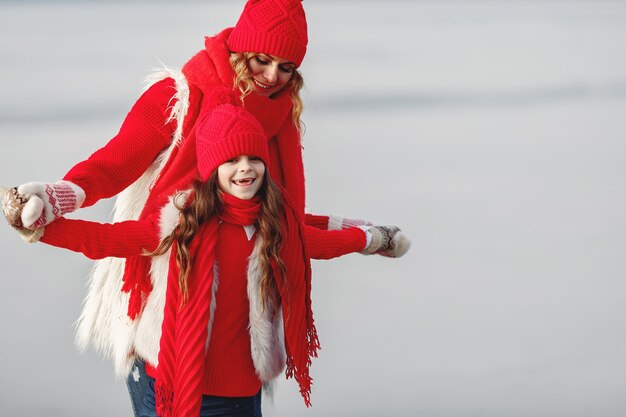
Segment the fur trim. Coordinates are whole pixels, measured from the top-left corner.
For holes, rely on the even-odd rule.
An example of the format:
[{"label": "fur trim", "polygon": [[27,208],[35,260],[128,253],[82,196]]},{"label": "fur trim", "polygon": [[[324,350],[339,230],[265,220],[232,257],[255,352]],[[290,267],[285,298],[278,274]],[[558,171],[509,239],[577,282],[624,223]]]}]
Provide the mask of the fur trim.
[{"label": "fur trim", "polygon": [[130,372],[132,364],[128,365],[120,353],[128,349],[128,341],[133,339],[135,329],[132,322],[126,314],[128,306],[128,295],[121,291],[124,268],[124,260],[117,258],[106,258],[95,263],[90,273],[88,293],[84,301],[84,306],[80,316],[76,323],[77,329],[75,341],[80,351],[84,351],[91,345],[101,356],[113,359],[116,376],[123,377],[126,372]]},{"label": "fur trim", "polygon": [[172,233],[178,224],[180,216],[180,211],[178,207],[184,207],[191,193],[191,190],[185,190],[177,193],[170,197],[167,204],[161,209],[160,219],[160,231],[159,237],[161,241]]},{"label": "fur trim", "polygon": [[[156,336],[154,329],[154,322],[142,324],[139,339],[139,346],[136,346],[135,337],[141,318],[133,321],[127,317],[129,294],[122,292],[125,259],[107,258],[95,262],[89,277],[88,292],[83,304],[83,310],[76,323],[76,344],[82,352],[92,345],[101,356],[113,359],[116,377],[126,378],[132,368],[134,357],[133,351],[142,352],[147,360],[156,359],[159,349],[149,348],[153,343],[148,342]],[[170,146],[159,154],[147,171],[134,183],[121,193],[116,199],[113,218],[114,222],[138,219],[145,204],[152,186],[158,177],[174,149],[182,139],[183,121],[189,107],[189,87],[182,72],[165,68],[150,75],[147,79],[149,84],[146,88],[163,79],[170,77],[175,80],[176,91],[172,98],[177,100],[167,121],[176,119],[177,126]],[[167,261],[153,259],[152,271],[153,291],[157,294],[165,294],[167,274]],[[145,308],[158,314],[160,297],[150,297]],[[160,336],[160,322],[156,328]]]},{"label": "fur trim", "polygon": [[208,351],[212,330],[215,315],[216,305],[216,297],[219,285],[219,272],[217,264],[215,264],[213,269],[214,275],[212,286],[211,302],[209,310],[209,314],[208,333],[205,347],[206,351]]},{"label": "fur trim", "polygon": [[[158,365],[159,342],[161,337],[161,325],[163,321],[171,248],[167,252],[152,259],[150,272],[153,288],[141,315],[138,319],[137,329],[134,341],[134,349],[137,355],[155,366]],[[161,210],[160,219],[160,241],[172,233],[179,221],[179,210],[177,206],[182,206],[189,196],[189,190],[175,194]]]},{"label": "fur trim", "polygon": [[251,352],[254,365],[259,378],[264,382],[272,380],[282,372],[286,363],[286,354],[284,346],[284,340],[281,309],[274,309],[269,306],[263,307],[260,290],[261,268],[259,260],[263,241],[258,234],[254,248],[249,258],[247,278],[247,291],[250,304],[249,329],[251,341]]}]

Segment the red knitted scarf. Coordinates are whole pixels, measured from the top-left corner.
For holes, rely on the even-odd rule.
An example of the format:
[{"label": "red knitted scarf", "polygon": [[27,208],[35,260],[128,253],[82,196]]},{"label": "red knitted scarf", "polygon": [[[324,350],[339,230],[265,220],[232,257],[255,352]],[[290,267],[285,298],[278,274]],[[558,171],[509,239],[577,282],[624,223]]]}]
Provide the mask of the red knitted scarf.
[{"label": "red knitted scarf", "polygon": [[[169,273],[155,389],[157,404],[157,414],[161,417],[196,417],[199,413],[202,397],[203,378],[206,361],[206,345],[214,275],[215,249],[219,219],[213,218],[201,226],[190,247],[192,264],[188,281],[188,303],[181,307],[178,280],[179,269],[176,264],[176,246],[172,250]],[[310,406],[311,377],[308,372],[312,357],[316,357],[319,345],[312,314],[310,296],[311,287],[310,263],[304,247],[301,219],[291,207],[287,204],[282,229],[284,244],[280,253],[287,270],[284,280],[276,280],[281,298],[284,321],[285,347],[287,354],[287,377],[295,377],[306,405]],[[224,194],[223,212],[219,217],[232,223],[245,225],[254,223],[261,206],[257,199],[246,201]],[[273,268],[274,276],[281,273],[277,268]],[[247,263],[247,255],[241,261]]]}]

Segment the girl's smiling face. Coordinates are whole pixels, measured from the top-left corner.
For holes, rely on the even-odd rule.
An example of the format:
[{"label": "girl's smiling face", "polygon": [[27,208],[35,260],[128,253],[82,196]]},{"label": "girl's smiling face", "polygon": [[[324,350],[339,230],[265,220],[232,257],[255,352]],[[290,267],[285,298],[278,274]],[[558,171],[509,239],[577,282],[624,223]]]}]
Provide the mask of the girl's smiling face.
[{"label": "girl's smiling face", "polygon": [[225,162],[218,167],[218,185],[221,191],[232,195],[243,200],[248,200],[254,197],[260,188],[262,184],[265,173],[265,164],[260,158],[253,156],[241,155],[237,157]]},{"label": "girl's smiling face", "polygon": [[289,82],[297,67],[292,62],[276,57],[264,54],[257,54],[249,58],[247,62],[253,79],[256,93],[266,97],[269,97],[281,91],[285,85]]}]

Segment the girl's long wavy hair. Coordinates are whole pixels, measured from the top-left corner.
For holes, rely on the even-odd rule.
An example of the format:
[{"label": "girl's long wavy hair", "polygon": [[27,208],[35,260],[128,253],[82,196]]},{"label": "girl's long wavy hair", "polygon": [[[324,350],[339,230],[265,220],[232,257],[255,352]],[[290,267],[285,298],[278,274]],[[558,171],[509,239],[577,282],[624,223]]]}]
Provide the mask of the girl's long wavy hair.
[{"label": "girl's long wavy hair", "polygon": [[[180,211],[179,221],[172,233],[161,241],[159,245],[149,256],[163,255],[175,242],[177,246],[177,262],[180,272],[178,280],[181,296],[181,308],[188,302],[188,279],[192,262],[189,246],[203,223],[220,214],[223,206],[222,191],[218,189],[217,172],[216,169],[206,182],[195,181],[192,186],[192,192],[189,205],[178,194],[174,199],[175,205]],[[270,306],[274,309],[278,304],[278,288],[275,281],[272,266],[273,262],[280,270],[280,285],[284,286],[285,265],[281,259],[279,253],[283,243],[283,238],[281,230],[281,218],[284,207],[282,195],[278,188],[266,172],[261,186],[257,194],[261,201],[261,209],[255,224],[259,238],[263,239],[259,260],[262,272],[260,288],[263,308]]]},{"label": "girl's long wavy hair", "polygon": [[[249,52],[230,52],[230,63],[235,73],[234,82],[234,87],[239,89],[241,93],[240,98],[243,101],[245,97],[253,92],[255,87],[253,81],[248,65],[248,60],[260,54]],[[303,78],[300,72],[296,69],[293,70],[292,77],[283,88],[289,88],[291,97],[293,104],[293,123],[301,132],[303,127],[301,116],[303,109],[303,103],[300,95],[300,91],[304,84]]]}]

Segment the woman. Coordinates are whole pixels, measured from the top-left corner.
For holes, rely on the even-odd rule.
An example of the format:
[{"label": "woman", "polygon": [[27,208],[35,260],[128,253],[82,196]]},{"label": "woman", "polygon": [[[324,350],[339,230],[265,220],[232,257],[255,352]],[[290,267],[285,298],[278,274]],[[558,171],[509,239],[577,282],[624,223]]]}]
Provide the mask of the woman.
[{"label": "woman", "polygon": [[[29,197],[21,217],[23,224],[32,230],[31,238],[36,238],[38,229],[66,213],[118,194],[114,221],[145,219],[147,215],[163,205],[174,191],[188,188],[194,178],[196,163],[196,121],[219,105],[226,103],[245,107],[261,124],[268,139],[269,153],[268,169],[272,178],[282,185],[300,215],[304,215],[305,196],[300,127],[302,77],[297,70],[304,57],[308,40],[306,18],[300,0],[249,0],[235,26],[205,39],[205,47],[187,62],[180,71],[166,69],[151,76],[149,86],[130,111],[119,132],[107,145],[73,168],[57,183],[28,183],[17,188],[20,193]],[[146,257],[132,256],[125,259],[108,258],[98,261],[94,267],[82,314],[78,321],[77,343],[82,350],[91,345],[104,355],[113,359],[117,376],[127,377],[133,403],[137,408],[144,388],[142,360],[157,355],[159,345],[155,341],[161,322],[157,313],[163,310],[163,298],[153,296],[165,292],[163,283],[154,281],[154,267]],[[396,228],[372,227],[367,223],[332,217],[307,215],[304,233],[308,252],[312,258],[323,259],[354,252],[379,253],[390,256],[400,256],[408,250],[408,241]]]}]

